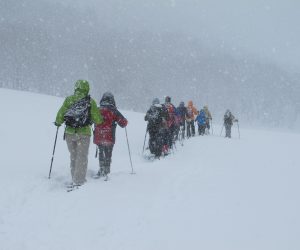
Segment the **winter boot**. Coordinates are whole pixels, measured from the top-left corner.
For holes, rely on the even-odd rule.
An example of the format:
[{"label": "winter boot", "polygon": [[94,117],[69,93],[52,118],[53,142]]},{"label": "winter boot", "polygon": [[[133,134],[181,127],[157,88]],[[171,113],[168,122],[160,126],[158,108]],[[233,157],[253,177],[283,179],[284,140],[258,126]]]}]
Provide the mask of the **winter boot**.
[{"label": "winter boot", "polygon": [[101,177],[105,175],[104,172],[104,167],[101,166],[99,170],[96,175],[96,177],[100,178]]},{"label": "winter boot", "polygon": [[104,165],[104,175],[108,175],[110,172],[110,165],[106,165],[105,167]]},{"label": "winter boot", "polygon": [[164,144],[166,145],[163,145],[162,150],[163,155],[168,155],[169,153],[169,149],[168,145]]}]

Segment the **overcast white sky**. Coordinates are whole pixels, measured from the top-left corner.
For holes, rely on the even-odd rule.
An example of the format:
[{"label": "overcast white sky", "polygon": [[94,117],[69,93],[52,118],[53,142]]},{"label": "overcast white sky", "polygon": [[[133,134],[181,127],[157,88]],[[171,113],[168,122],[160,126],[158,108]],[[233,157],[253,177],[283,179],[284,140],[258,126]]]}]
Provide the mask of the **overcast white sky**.
[{"label": "overcast white sky", "polygon": [[[233,48],[241,49],[257,55],[265,56],[285,66],[294,66],[300,69],[300,64],[299,60],[300,52],[300,35],[299,31],[300,19],[300,1],[294,0],[269,0],[263,1],[255,0],[249,1],[228,0],[224,1],[205,1],[204,5],[199,4],[196,9],[190,6],[189,13],[192,13],[196,19],[197,13],[201,13],[200,19],[204,26],[207,26],[207,35],[214,37],[221,42],[223,41]],[[193,28],[197,33],[197,27]]]},{"label": "overcast white sky", "polygon": [[300,71],[300,34],[299,30],[300,20],[300,0],[249,0],[245,1],[239,0],[125,0],[117,0],[105,1],[89,0],[96,5],[101,19],[112,27],[119,28],[125,27],[132,30],[139,29],[145,29],[157,31],[167,31],[178,30],[198,36],[210,45],[233,51],[233,53],[248,53],[275,61],[285,68]]}]

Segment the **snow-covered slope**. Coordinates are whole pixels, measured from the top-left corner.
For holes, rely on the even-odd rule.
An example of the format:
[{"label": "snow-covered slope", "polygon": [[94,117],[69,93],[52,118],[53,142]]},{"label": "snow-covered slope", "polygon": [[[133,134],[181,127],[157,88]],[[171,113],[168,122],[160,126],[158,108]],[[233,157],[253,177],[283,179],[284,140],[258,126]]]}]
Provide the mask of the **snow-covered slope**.
[{"label": "snow-covered slope", "polygon": [[[117,128],[117,141],[113,155],[111,179],[108,183],[91,177],[98,169],[98,161],[94,158],[95,148],[91,143],[88,177],[87,184],[71,193],[66,192],[65,185],[70,180],[69,167],[69,156],[61,127],[59,134],[51,179],[47,180],[56,129],[52,123],[63,100],[59,98],[22,92],[0,89],[1,138],[0,143],[1,156],[0,161],[0,250],[15,250],[110,249],[114,250],[201,249],[231,250],[260,249],[300,250],[300,231],[299,171],[300,161],[299,157],[300,135],[295,134],[248,130],[241,129],[241,140],[237,138],[237,130],[233,131],[234,138],[230,140],[217,136],[196,137],[184,142],[184,146],[177,145],[177,151],[164,159],[151,162],[145,160],[141,156],[146,124],[143,120],[143,114],[124,112],[129,121],[128,132],[134,167],[136,174],[132,176],[124,130]],[[220,133],[220,126],[214,126],[215,132]]]}]

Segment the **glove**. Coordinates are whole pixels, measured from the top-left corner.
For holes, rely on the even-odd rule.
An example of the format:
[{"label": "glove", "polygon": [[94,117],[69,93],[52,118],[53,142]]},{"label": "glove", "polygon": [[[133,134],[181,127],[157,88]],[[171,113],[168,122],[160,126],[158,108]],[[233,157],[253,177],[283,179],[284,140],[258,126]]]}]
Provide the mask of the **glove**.
[{"label": "glove", "polygon": [[62,126],[60,125],[62,124],[59,124],[55,122],[54,121],[54,125],[58,127]]}]

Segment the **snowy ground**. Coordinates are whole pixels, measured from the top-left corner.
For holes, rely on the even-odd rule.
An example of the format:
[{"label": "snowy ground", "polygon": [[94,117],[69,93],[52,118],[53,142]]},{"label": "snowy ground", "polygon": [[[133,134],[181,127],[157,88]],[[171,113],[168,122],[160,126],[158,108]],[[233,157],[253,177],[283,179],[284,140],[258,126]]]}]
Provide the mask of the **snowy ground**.
[{"label": "snowy ground", "polygon": [[299,157],[300,135],[241,129],[241,139],[239,140],[235,129],[231,140],[220,137],[220,126],[215,126],[214,131],[219,135],[193,138],[184,142],[184,148],[177,144],[177,152],[160,161],[148,162],[141,157],[145,128],[142,114],[131,112],[123,112],[129,121],[128,132],[136,175],[130,175],[131,170],[124,129],[117,129],[117,142],[113,155],[111,180],[107,182],[90,178],[98,169],[98,161],[94,158],[95,148],[91,143],[88,182],[81,188],[70,193],[66,192],[65,183],[70,181],[69,160],[66,144],[62,139],[63,132],[60,128],[51,181],[47,179],[56,129],[52,123],[63,99],[43,95],[0,89],[1,138],[0,147],[1,152],[0,199],[0,250],[60,250],[65,249],[160,250],[204,249],[209,250],[272,250],[300,250],[300,212],[299,190],[300,161]]}]

